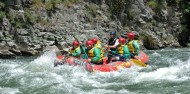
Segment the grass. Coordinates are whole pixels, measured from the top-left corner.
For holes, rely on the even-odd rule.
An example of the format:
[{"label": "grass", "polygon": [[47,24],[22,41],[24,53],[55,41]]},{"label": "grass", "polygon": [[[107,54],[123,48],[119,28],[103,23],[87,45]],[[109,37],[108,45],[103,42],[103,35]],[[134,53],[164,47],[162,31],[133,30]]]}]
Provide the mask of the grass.
[{"label": "grass", "polygon": [[157,2],[154,0],[150,0],[152,1],[148,1],[148,3],[147,3],[149,7],[153,8],[151,9],[156,9],[158,6]]}]

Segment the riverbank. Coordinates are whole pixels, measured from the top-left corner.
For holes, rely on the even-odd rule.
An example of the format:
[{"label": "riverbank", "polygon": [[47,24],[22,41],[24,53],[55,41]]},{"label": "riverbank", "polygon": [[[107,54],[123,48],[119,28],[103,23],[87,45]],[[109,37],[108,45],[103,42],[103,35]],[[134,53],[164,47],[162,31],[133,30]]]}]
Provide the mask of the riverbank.
[{"label": "riverbank", "polygon": [[118,36],[122,34],[134,31],[142,44],[142,48],[151,50],[153,49],[172,48],[188,46],[189,44],[189,38],[190,34],[188,28],[185,27],[184,23],[188,23],[189,16],[185,17],[180,4],[185,2],[180,1],[181,3],[167,1],[157,2],[153,1],[133,0],[108,1],[104,0],[88,0],[90,1],[82,0],[17,0],[7,0],[3,1],[0,1],[0,58],[14,58],[17,56],[34,56],[42,53],[47,47],[56,45],[59,49],[67,48],[71,45],[72,41],[77,39],[83,42],[93,37],[99,38],[101,42],[106,43],[109,37],[109,31],[116,31]]}]

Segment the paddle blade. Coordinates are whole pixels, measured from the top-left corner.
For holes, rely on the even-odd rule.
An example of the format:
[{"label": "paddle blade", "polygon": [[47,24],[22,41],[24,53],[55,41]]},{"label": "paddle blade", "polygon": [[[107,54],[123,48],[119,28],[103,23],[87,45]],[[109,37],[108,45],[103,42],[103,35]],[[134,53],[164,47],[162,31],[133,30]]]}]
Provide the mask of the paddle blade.
[{"label": "paddle blade", "polygon": [[146,67],[148,65],[144,63],[140,60],[138,59],[132,59],[133,63],[138,66],[142,67]]}]

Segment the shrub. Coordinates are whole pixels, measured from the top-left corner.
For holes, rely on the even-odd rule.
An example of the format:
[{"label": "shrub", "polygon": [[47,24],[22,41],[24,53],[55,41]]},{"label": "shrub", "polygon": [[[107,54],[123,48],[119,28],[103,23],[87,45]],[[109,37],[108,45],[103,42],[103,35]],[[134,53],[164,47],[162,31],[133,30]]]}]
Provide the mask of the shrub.
[{"label": "shrub", "polygon": [[24,15],[26,17],[27,21],[33,24],[36,22],[37,18],[37,17],[31,14],[33,13],[29,10],[25,10]]},{"label": "shrub", "polygon": [[5,12],[1,11],[0,12],[0,20],[2,20],[5,16]]},{"label": "shrub", "polygon": [[151,9],[156,9],[158,6],[157,2],[153,0],[149,1],[147,2],[149,3],[147,3],[149,7],[153,8]]},{"label": "shrub", "polygon": [[190,15],[190,2],[187,2],[182,4],[182,8],[184,13]]},{"label": "shrub", "polygon": [[97,9],[95,4],[89,4],[91,5],[87,5],[85,6],[88,13],[95,17],[97,12]]},{"label": "shrub", "polygon": [[37,22],[38,22],[43,26],[47,26],[49,24],[47,20],[42,17],[38,17]]},{"label": "shrub", "polygon": [[121,14],[122,9],[124,9],[125,5],[128,0],[114,0],[116,1],[112,1],[112,3],[110,7],[111,13],[114,15],[119,16],[120,12]]}]

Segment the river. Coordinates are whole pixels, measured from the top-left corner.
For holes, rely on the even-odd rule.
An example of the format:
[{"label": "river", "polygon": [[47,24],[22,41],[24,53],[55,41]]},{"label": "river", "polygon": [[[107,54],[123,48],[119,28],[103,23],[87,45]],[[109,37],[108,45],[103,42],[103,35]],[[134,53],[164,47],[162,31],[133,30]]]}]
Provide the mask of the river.
[{"label": "river", "polygon": [[181,49],[174,49],[152,50],[148,50],[144,51],[149,55],[150,60],[149,61],[149,66],[145,68],[134,66],[130,68],[126,69],[122,69],[118,71],[105,73],[103,72],[91,72],[93,73],[87,72],[84,68],[77,66],[72,66],[66,65],[55,67],[53,67],[53,62],[55,59],[55,52],[46,52],[40,56],[36,57],[18,57],[15,59],[0,59],[0,94],[190,94],[190,48],[183,48]]}]

